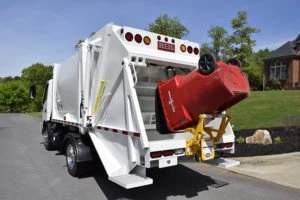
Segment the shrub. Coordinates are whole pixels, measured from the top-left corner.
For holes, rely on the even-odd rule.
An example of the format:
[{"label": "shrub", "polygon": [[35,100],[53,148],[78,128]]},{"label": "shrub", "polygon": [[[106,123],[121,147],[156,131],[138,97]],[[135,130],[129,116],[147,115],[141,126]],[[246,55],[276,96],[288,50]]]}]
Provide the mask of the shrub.
[{"label": "shrub", "polygon": [[270,91],[272,89],[269,87],[265,87],[264,90],[266,91]]},{"label": "shrub", "polygon": [[238,144],[242,144],[245,143],[245,139],[244,138],[240,136],[240,138],[239,136],[236,140]]},{"label": "shrub", "polygon": [[280,81],[281,80],[275,79],[271,79],[273,80],[269,80],[267,84],[267,87],[271,88],[269,89],[281,90],[282,89],[282,85]]},{"label": "shrub", "polygon": [[274,145],[275,144],[279,144],[282,143],[281,137],[277,136],[279,137],[275,137],[273,140]]}]

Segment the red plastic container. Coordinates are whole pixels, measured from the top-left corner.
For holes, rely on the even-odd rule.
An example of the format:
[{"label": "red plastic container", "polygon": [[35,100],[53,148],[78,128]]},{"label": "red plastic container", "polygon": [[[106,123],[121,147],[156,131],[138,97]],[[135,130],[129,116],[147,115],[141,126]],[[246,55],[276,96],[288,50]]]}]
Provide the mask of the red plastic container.
[{"label": "red plastic container", "polygon": [[180,130],[191,126],[198,123],[200,113],[201,114],[211,113],[215,111],[224,111],[249,96],[250,90],[248,79],[238,66],[228,65],[222,62],[217,62],[215,66],[215,71],[208,75],[202,75],[196,70],[184,76],[177,76],[167,81],[160,81],[158,84],[158,93],[163,111],[167,127],[171,131]]}]

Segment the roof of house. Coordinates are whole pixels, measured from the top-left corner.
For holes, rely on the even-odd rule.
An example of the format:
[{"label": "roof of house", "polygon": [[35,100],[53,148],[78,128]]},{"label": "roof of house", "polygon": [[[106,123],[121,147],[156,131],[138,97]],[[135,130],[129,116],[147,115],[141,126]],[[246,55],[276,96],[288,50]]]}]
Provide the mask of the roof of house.
[{"label": "roof of house", "polygon": [[270,53],[270,54],[263,58],[265,60],[277,58],[283,57],[294,56],[300,56],[300,33],[296,38],[295,40],[287,42],[277,49],[271,52]]}]

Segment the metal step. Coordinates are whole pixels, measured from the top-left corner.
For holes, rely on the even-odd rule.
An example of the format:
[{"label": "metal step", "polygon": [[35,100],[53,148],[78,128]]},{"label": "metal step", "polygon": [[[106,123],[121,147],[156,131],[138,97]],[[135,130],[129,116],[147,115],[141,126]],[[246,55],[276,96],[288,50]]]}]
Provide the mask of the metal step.
[{"label": "metal step", "polygon": [[126,175],[117,176],[113,177],[109,177],[109,180],[116,183],[117,184],[127,189],[129,189],[142,186],[153,184],[153,179],[147,177],[143,177],[135,174],[128,174]]}]

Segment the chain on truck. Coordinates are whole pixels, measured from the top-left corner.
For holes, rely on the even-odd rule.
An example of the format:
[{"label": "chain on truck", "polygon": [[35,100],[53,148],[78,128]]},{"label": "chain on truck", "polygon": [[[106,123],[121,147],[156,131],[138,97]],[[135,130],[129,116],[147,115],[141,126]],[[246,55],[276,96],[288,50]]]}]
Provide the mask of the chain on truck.
[{"label": "chain on truck", "polygon": [[[240,101],[249,96],[249,86],[247,78],[240,68],[240,62],[236,59],[231,59],[225,63],[216,60],[212,54],[205,54],[199,56],[199,44],[192,42],[128,27],[123,27],[109,24],[81,43],[74,55],[60,64],[54,64],[53,73],[53,79],[49,80],[46,85],[43,100],[41,130],[46,150],[55,149],[61,151],[66,155],[66,161],[68,172],[73,176],[82,176],[88,165],[96,159],[101,161],[110,180],[127,189],[153,184],[153,180],[146,175],[146,169],[155,167],[163,168],[177,165],[180,157],[189,156],[194,156],[196,161],[205,161],[225,152],[234,153],[235,137],[226,110]],[[30,91],[33,99],[35,95],[34,85]]]}]

